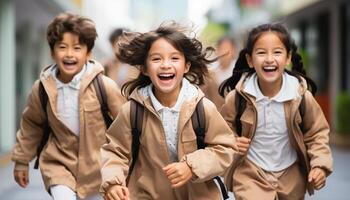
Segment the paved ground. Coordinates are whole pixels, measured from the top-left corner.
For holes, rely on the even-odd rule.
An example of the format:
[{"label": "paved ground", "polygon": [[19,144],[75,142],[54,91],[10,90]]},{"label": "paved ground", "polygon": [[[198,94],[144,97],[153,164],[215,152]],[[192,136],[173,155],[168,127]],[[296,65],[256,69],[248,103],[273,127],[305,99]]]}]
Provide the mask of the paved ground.
[{"label": "paved ground", "polygon": [[[343,149],[332,147],[333,154],[334,158],[334,173],[327,179],[327,183],[326,187],[316,193],[315,195],[306,197],[307,200],[350,200],[350,171],[348,171],[350,167],[350,149]],[[12,163],[4,167],[0,167],[0,200],[50,200],[50,197],[44,189],[40,173],[38,170],[34,170],[31,166],[30,175],[30,182],[29,186],[25,189],[20,188],[13,179],[12,174],[13,165]]]}]

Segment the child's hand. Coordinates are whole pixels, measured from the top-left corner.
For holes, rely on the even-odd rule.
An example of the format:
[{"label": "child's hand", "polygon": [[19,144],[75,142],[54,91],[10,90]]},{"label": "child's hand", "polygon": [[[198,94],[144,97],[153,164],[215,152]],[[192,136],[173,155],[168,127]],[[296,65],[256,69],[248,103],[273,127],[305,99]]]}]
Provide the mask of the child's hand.
[{"label": "child's hand", "polygon": [[24,188],[29,184],[29,181],[28,170],[14,170],[14,178],[15,180],[18,184],[19,185]]},{"label": "child's hand", "polygon": [[106,196],[106,200],[129,200],[129,191],[127,187],[119,185],[114,185],[110,187],[109,188],[104,196]]},{"label": "child's hand", "polygon": [[237,137],[236,139],[236,143],[238,147],[239,153],[239,154],[244,155],[246,154],[249,148],[249,147],[251,140],[249,138],[243,137]]},{"label": "child's hand", "polygon": [[192,176],[192,172],[190,168],[187,164],[186,162],[178,162],[170,164],[163,168],[164,171],[171,183],[173,188],[179,187],[183,185],[189,180],[190,180]]},{"label": "child's hand", "polygon": [[308,178],[308,181],[313,184],[313,187],[317,190],[318,190],[325,186],[326,179],[326,175],[325,171],[322,168],[316,167],[310,171]]}]

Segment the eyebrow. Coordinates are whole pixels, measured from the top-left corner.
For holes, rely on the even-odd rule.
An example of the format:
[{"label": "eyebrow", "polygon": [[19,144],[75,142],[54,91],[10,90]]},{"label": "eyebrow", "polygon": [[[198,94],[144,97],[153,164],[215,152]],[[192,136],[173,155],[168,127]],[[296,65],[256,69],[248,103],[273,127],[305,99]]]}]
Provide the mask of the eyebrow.
[{"label": "eyebrow", "polygon": [[[266,50],[266,48],[260,47],[258,48],[256,48],[255,51],[260,50]],[[282,47],[276,47],[274,48],[273,49],[273,50],[280,49],[282,50],[286,48]]]},{"label": "eyebrow", "polygon": [[[147,56],[152,56],[159,55],[160,57],[161,53],[157,52],[155,52],[150,54]],[[174,52],[170,53],[170,55],[181,55],[181,53],[179,52]]]}]

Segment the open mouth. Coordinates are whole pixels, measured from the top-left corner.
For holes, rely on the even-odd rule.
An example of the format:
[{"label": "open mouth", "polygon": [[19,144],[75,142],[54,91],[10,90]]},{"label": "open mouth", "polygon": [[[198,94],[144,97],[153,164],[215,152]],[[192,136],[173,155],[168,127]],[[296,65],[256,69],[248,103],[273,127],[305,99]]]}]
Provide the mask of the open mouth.
[{"label": "open mouth", "polygon": [[77,61],[71,60],[63,60],[63,64],[66,65],[76,65],[77,63]]},{"label": "open mouth", "polygon": [[162,74],[158,74],[158,78],[161,80],[165,80],[164,81],[168,80],[172,80],[175,76],[175,74],[169,73],[164,74],[166,73]]},{"label": "open mouth", "polygon": [[277,66],[265,66],[264,68],[263,66],[263,71],[268,72],[272,72],[277,71],[278,67],[277,69]]}]

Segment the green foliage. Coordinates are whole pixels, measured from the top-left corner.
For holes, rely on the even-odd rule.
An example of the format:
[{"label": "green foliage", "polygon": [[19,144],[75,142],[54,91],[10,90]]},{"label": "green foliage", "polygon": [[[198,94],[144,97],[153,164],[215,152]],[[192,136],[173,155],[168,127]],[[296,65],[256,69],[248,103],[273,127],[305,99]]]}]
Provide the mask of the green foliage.
[{"label": "green foliage", "polygon": [[340,92],[336,99],[336,110],[337,118],[336,129],[337,133],[345,135],[346,134],[350,134],[350,97],[349,93],[345,92]]},{"label": "green foliage", "polygon": [[228,26],[225,24],[221,23],[217,23],[210,21],[209,21],[205,28],[203,30],[201,34],[201,40],[207,45],[215,45],[215,44],[219,38],[226,34],[228,30]]}]

